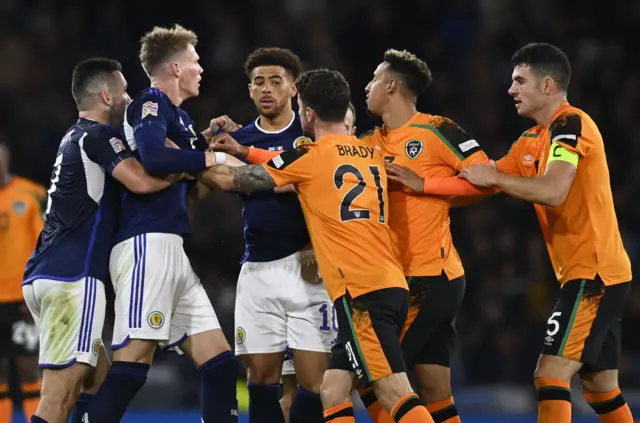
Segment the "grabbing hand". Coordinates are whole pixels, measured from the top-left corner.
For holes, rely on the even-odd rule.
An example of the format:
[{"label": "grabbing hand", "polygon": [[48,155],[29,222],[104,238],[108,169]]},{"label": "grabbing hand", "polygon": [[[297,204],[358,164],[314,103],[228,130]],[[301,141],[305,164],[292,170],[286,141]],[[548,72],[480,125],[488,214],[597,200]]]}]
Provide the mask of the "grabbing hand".
[{"label": "grabbing hand", "polygon": [[209,145],[209,148],[214,151],[221,151],[233,156],[243,158],[247,156],[248,148],[239,144],[231,135],[225,133],[213,137]]},{"label": "grabbing hand", "polygon": [[242,127],[242,125],[236,123],[226,115],[224,115],[214,118],[210,122],[209,128],[212,135],[215,135],[219,130],[225,133],[236,131]]},{"label": "grabbing hand", "polygon": [[425,180],[408,168],[387,162],[385,164],[388,179],[400,183],[412,191],[419,193],[424,193],[424,188]]},{"label": "grabbing hand", "polygon": [[465,180],[478,187],[491,187],[495,185],[497,172],[495,162],[489,165],[483,164],[476,164],[470,167],[464,168],[457,177]]}]

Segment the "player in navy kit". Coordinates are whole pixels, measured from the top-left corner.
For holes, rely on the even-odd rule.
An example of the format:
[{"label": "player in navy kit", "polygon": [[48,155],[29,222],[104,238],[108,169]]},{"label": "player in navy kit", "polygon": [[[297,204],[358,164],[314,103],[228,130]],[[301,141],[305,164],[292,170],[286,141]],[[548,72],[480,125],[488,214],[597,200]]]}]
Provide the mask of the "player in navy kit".
[{"label": "player in navy kit", "polygon": [[[180,182],[161,192],[148,196],[139,196],[127,192],[123,194],[120,222],[110,260],[110,272],[116,294],[113,342],[114,360],[106,378],[89,407],[89,421],[95,423],[120,421],[132,399],[144,384],[157,346],[186,353],[199,368],[202,380],[202,418],[205,423],[224,423],[237,421],[236,383],[239,366],[224,336],[213,308],[183,249],[183,235],[190,231],[186,206],[187,190],[192,184]],[[195,48],[197,37],[193,32],[177,25],[171,29],[156,27],[142,37],[140,55],[142,65],[151,80],[151,87],[142,91],[128,107],[125,115],[124,132],[128,145],[150,174],[197,173],[216,163],[215,157],[223,153],[205,152],[208,147],[206,138],[215,127],[200,134],[190,116],[179,107],[184,100],[198,95],[202,70]],[[178,149],[165,146],[166,138],[170,139]]]},{"label": "player in navy kit", "polygon": [[72,92],[79,114],[79,119],[67,132],[61,142],[54,165],[48,196],[45,225],[25,271],[23,289],[25,301],[39,328],[40,351],[39,364],[43,371],[43,382],[40,402],[31,422],[65,422],[73,406],[82,383],[91,368],[96,366],[101,340],[105,309],[105,296],[103,283],[108,280],[108,262],[118,210],[117,184],[112,177],[121,182],[131,191],[141,193],[152,192],[166,188],[171,182],[147,176],[140,163],[130,156],[115,129],[121,125],[125,108],[130,99],[126,91],[127,85],[118,62],[97,57],[78,64],[73,71]]},{"label": "player in navy kit", "polygon": [[[319,390],[332,342],[336,335],[331,324],[331,303],[319,277],[304,218],[295,193],[256,192],[249,195],[242,195],[246,248],[237,285],[235,316],[236,334],[236,352],[247,369],[249,396],[249,422],[254,423],[267,422],[271,423],[284,422],[284,416],[280,406],[280,384],[285,350],[289,345],[296,359],[299,389],[291,409],[291,423],[322,421],[322,412]],[[277,151],[291,150],[301,143],[310,142],[302,133],[299,117],[293,112],[291,99],[297,94],[294,83],[302,68],[300,59],[288,49],[276,48],[262,48],[251,52],[245,63],[245,71],[249,79],[249,93],[260,115],[254,122],[233,133],[235,140],[242,145]]]}]

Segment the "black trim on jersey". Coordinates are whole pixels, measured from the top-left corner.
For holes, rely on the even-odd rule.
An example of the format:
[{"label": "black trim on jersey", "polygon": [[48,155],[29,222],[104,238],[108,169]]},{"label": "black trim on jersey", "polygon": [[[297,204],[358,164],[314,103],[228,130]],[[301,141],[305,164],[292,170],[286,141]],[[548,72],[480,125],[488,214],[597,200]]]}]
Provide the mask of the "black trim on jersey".
[{"label": "black trim on jersey", "polygon": [[440,133],[450,142],[452,147],[456,149],[459,154],[466,159],[478,151],[482,151],[482,148],[476,140],[477,145],[463,152],[460,145],[469,141],[474,140],[466,131],[454,122],[450,120],[446,120],[443,124],[437,127]]},{"label": "black trim on jersey", "polygon": [[575,113],[566,113],[557,117],[550,125],[551,141],[554,142],[554,139],[559,136],[568,136],[557,140],[565,144],[575,148],[577,145],[579,137],[582,135],[582,119],[580,115]]},{"label": "black trim on jersey", "polygon": [[301,157],[308,153],[308,148],[303,145],[299,147],[292,150],[285,151],[279,155],[273,158],[267,162],[268,166],[277,170],[282,170],[297,160]]}]

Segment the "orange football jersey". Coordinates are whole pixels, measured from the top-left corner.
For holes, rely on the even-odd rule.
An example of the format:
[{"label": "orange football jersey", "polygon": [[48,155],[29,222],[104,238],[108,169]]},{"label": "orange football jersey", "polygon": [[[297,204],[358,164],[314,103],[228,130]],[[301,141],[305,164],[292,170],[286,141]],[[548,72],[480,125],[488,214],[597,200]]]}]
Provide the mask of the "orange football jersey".
[{"label": "orange football jersey", "polygon": [[394,254],[389,226],[387,180],[382,149],[378,146],[348,135],[328,135],[315,142],[281,154],[263,165],[278,186],[294,184],[303,210],[320,271],[332,302],[346,293],[354,298],[369,292],[386,288],[398,287],[408,289],[399,260]]},{"label": "orange football jersey", "polygon": [[[442,274],[443,270],[449,279],[454,279],[464,274],[462,263],[452,241],[449,216],[450,202],[449,197],[434,197],[395,187],[389,192],[389,219],[397,254],[401,257],[405,276],[436,276]],[[453,177],[464,168],[488,159],[478,143],[450,119],[418,112],[414,117],[399,128],[392,130],[385,127],[363,134],[362,139],[369,139],[383,147],[386,160],[398,165],[406,167],[424,179]]]},{"label": "orange football jersey", "polygon": [[556,276],[561,284],[569,280],[594,278],[597,273],[607,286],[632,280],[630,260],[624,248],[619,230],[610,183],[610,179],[603,140],[598,128],[591,118],[583,111],[564,102],[556,112],[547,126],[537,126],[525,132],[513,145],[505,157],[498,161],[498,171],[505,173],[525,177],[545,175],[552,142],[579,156],[575,178],[565,201],[555,208],[534,204],[540,222],[544,237]]},{"label": "orange football jersey", "polygon": [[27,261],[35,247],[39,235],[43,227],[43,220],[41,202],[46,191],[42,187],[21,178],[14,177],[8,185],[0,189],[0,270],[0,302],[17,302],[23,300],[22,285],[23,275]]}]

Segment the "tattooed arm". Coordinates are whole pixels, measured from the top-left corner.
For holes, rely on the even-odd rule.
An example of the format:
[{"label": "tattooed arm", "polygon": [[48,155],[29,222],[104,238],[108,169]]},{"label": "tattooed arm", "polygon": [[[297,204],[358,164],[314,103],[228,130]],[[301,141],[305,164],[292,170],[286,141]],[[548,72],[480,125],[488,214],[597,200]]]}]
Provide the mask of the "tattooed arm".
[{"label": "tattooed arm", "polygon": [[203,184],[212,189],[216,187],[226,190],[233,191],[246,192],[270,190],[276,187],[276,183],[268,172],[260,165],[250,165],[235,167],[231,167],[224,165],[215,165],[199,175],[199,179]]}]

